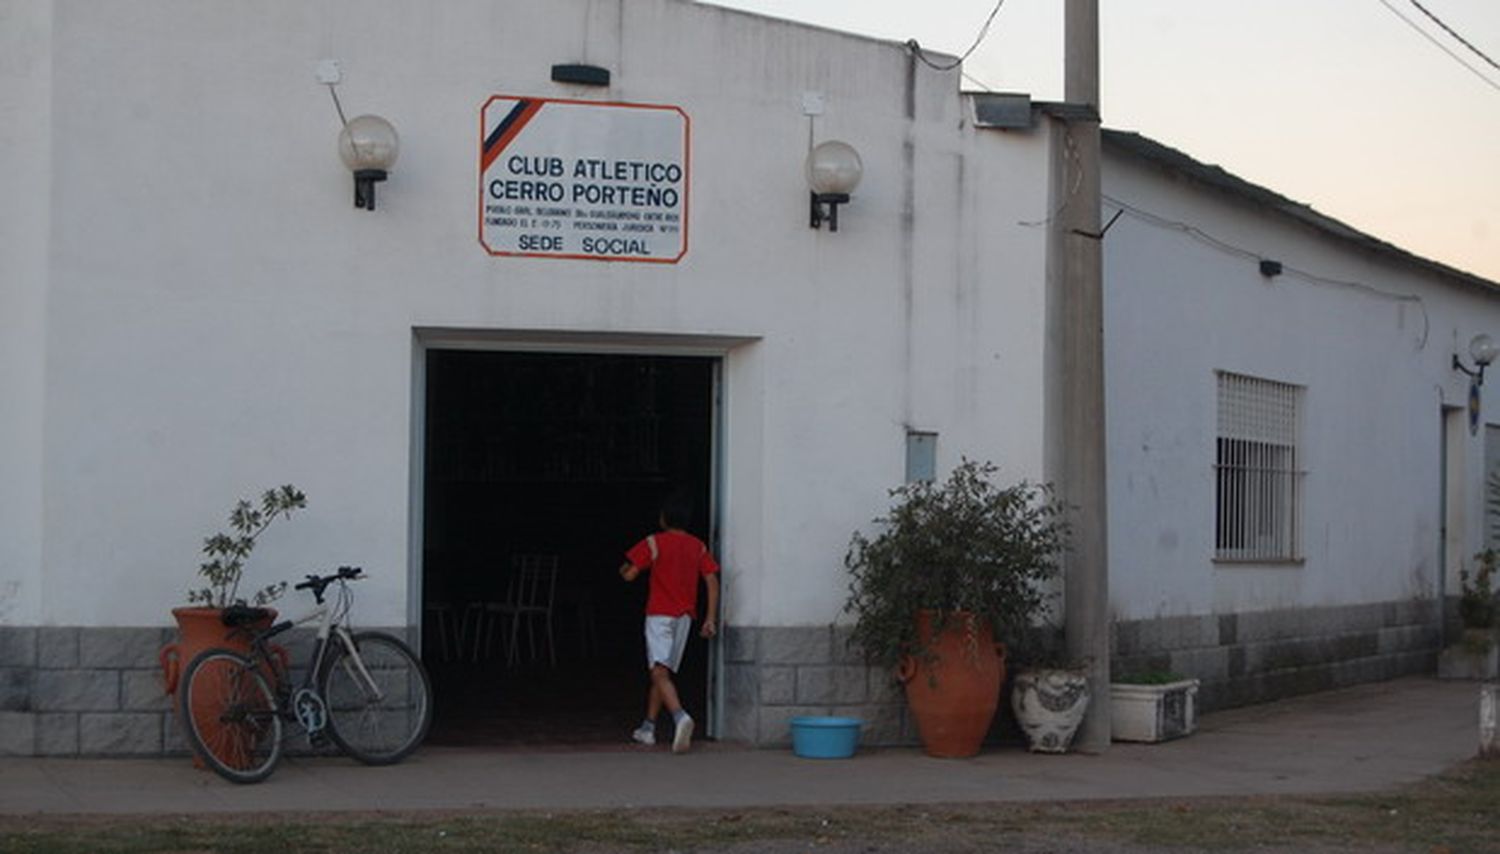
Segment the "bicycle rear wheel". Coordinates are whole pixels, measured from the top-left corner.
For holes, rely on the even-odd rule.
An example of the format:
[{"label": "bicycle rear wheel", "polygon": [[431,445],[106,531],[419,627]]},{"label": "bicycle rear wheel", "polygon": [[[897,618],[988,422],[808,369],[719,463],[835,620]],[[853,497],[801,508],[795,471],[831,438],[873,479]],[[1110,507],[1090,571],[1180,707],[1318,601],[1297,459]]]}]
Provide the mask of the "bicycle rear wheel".
[{"label": "bicycle rear wheel", "polygon": [[322,674],[320,689],[327,707],[329,735],[338,746],[355,759],[366,764],[379,765],[397,763],[415,749],[427,735],[432,715],[430,679],[419,660],[400,639],[374,631],[352,635],[357,659],[340,643],[334,644]]},{"label": "bicycle rear wheel", "polygon": [[190,746],[216,773],[235,783],[254,783],[265,779],[273,770],[280,757],[282,746],[282,725],[272,689],[251,659],[225,649],[209,649],[200,654],[188,665],[179,688],[180,715]]}]

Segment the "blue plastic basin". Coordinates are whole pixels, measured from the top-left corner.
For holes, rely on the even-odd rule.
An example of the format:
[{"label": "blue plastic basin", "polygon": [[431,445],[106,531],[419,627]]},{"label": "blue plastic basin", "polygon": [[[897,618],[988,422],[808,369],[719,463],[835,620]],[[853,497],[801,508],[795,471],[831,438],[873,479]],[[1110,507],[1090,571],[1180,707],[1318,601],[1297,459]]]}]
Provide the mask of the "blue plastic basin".
[{"label": "blue plastic basin", "polygon": [[858,718],[817,716],[794,717],[790,722],[794,754],[802,758],[825,759],[839,759],[852,757],[857,748],[862,720]]}]

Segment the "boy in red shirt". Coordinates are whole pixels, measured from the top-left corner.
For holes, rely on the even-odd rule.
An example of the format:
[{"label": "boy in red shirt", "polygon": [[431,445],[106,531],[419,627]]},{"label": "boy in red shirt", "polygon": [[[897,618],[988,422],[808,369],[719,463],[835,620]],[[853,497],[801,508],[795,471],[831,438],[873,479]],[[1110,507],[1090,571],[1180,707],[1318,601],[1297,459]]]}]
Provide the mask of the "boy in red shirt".
[{"label": "boy in red shirt", "polygon": [[630,549],[619,571],[625,582],[633,581],[644,571],[650,572],[645,624],[647,661],[651,680],[644,722],[631,734],[635,741],[648,745],[655,744],[655,721],[664,705],[674,718],[673,753],[681,753],[689,749],[695,722],[682,707],[672,676],[679,668],[696,612],[698,578],[704,578],[707,588],[706,613],[699,632],[705,639],[715,636],[719,594],[718,565],[704,543],[683,530],[691,511],[683,501],[667,500],[660,514],[661,532],[648,536]]}]

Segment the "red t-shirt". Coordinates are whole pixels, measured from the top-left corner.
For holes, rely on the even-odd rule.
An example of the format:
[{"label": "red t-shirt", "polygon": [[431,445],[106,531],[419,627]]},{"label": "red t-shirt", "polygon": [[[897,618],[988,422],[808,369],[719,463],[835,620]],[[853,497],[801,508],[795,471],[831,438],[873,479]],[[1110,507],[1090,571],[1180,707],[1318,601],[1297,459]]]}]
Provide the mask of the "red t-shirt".
[{"label": "red t-shirt", "polygon": [[697,616],[698,578],[718,572],[719,568],[703,541],[683,531],[672,530],[657,533],[639,542],[626,553],[626,559],[634,566],[650,573],[646,615],[675,617],[685,615]]}]

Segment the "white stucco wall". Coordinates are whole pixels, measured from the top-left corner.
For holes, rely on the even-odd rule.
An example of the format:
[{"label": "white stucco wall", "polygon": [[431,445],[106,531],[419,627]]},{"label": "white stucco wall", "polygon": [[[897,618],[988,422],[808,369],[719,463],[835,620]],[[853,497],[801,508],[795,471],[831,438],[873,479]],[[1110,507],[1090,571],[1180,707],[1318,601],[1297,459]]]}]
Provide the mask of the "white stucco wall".
[{"label": "white stucco wall", "polygon": [[51,3],[40,0],[8,0],[0,3],[0,162],[6,166],[6,191],[0,194],[0,625],[34,624],[41,614],[44,399],[43,362],[49,256],[51,100]]},{"label": "white stucco wall", "polygon": [[[37,167],[31,195],[52,214],[21,243],[24,320],[0,317],[19,362],[6,361],[0,381],[34,404],[0,415],[1,463],[32,474],[0,488],[0,499],[25,511],[6,523],[0,583],[32,588],[19,620],[62,625],[160,625],[194,580],[202,536],[220,528],[233,499],[287,481],[306,490],[311,507],[269,533],[250,562],[249,585],[343,563],[362,563],[373,577],[359,592],[361,622],[405,622],[410,604],[414,336],[415,329],[668,336],[755,342],[727,349],[724,545],[732,620],[742,625],[823,624],[838,618],[846,587],[841,561],[850,533],[880,512],[902,473],[906,427],[938,431],[942,468],[964,455],[996,460],[1011,477],[1040,475],[1043,233],[1019,223],[1046,217],[1045,142],[1041,134],[975,134],[967,125],[956,77],[913,66],[904,48],[673,0],[454,0],[445,3],[283,2],[207,5],[156,0],[114,5],[63,0],[18,6],[51,35],[51,69],[4,73],[4,105],[28,99],[52,121],[5,152]],[[692,118],[691,250],[677,266],[488,257],[475,240],[477,114],[495,93],[678,105]],[[373,214],[352,209],[348,174],[335,155],[337,116],[312,68],[323,57],[343,62],[345,110],[384,114],[402,133],[402,152]],[[862,152],[866,175],[835,234],[808,229],[803,160],[809,140],[801,93],[825,94],[816,137],[846,139]],[[615,73],[608,91],[550,83],[551,64],[597,62]],[[25,219],[7,199],[0,225]]]},{"label": "white stucco wall", "polygon": [[[1154,170],[1115,152],[1105,161],[1105,195],[1160,218],[1158,222],[1129,212],[1110,230],[1105,246],[1111,601],[1116,618],[1132,619],[1432,597],[1439,594],[1441,405],[1464,406],[1468,379],[1450,369],[1450,357],[1480,331],[1500,331],[1500,297],[1351,245]],[[1216,369],[1303,385],[1304,562],[1297,565],[1235,565],[1214,563]],[[1482,439],[1464,432],[1463,501],[1473,521],[1481,508]],[[1458,533],[1465,558],[1482,545],[1477,523]],[[1260,276],[1256,256],[1281,261],[1287,272],[1273,279]],[[1486,421],[1500,418],[1500,410],[1485,400]],[[1458,591],[1454,573],[1446,591]],[[1119,207],[1106,201],[1106,216]]]}]

